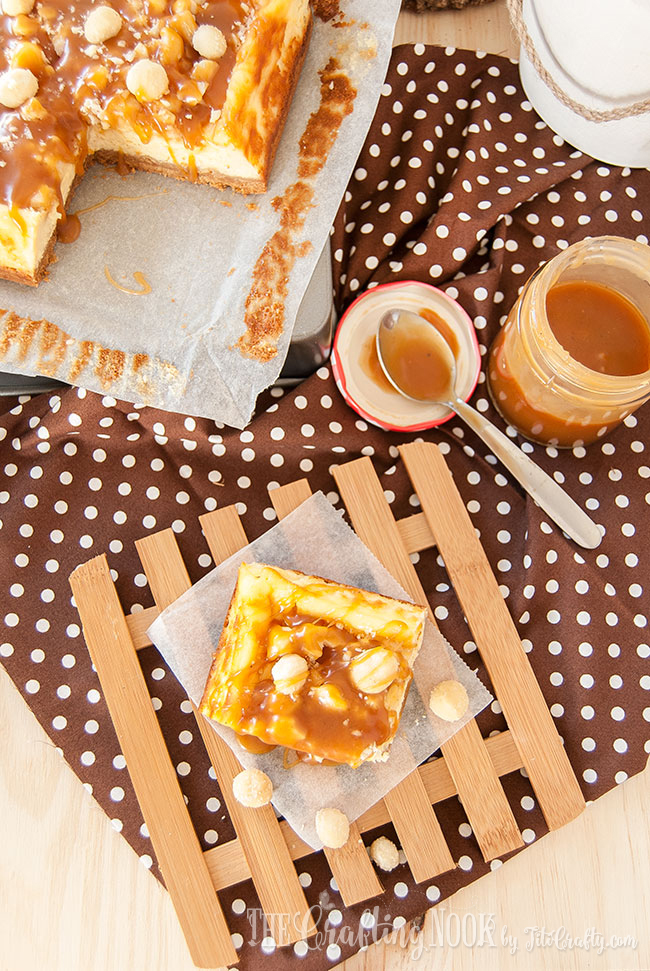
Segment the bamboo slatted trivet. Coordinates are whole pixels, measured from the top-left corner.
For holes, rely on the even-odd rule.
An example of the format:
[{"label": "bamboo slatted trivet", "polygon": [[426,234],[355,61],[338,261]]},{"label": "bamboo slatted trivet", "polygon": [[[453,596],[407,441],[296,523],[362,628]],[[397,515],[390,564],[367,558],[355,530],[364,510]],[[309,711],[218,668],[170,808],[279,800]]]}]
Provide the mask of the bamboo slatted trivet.
[{"label": "bamboo slatted trivet", "polygon": [[[524,845],[499,778],[524,767],[551,830],[579,815],[586,803],[486,557],[439,449],[434,444],[412,443],[399,450],[424,511],[396,522],[370,459],[364,458],[337,467],[333,474],[357,534],[418,603],[427,601],[408,554],[438,546],[507,720],[508,729],[484,740],[474,720],[443,745],[441,757],[421,766],[354,823],[346,847],[325,853],[346,906],[381,894],[383,887],[367,855],[361,835],[392,820],[416,883],[455,866],[433,806],[457,794],[486,861]],[[169,529],[140,539],[136,545],[156,606],[124,617],[105,555],[79,566],[69,578],[88,647],[100,680],[160,867],[196,965],[206,967],[236,963],[237,956],[216,891],[251,877],[277,945],[289,944],[316,931],[293,861],[315,852],[267,807],[249,811],[232,798],[232,778],[241,768],[232,752],[195,709],[195,715],[237,836],[229,842],[202,853],[151,703],[136,651],[151,644],[145,632],[157,615],[191,585],[174,533]],[[248,541],[234,505],[200,516],[201,527],[216,565],[246,545]],[[273,490],[269,495],[280,519],[312,494],[306,479]]]}]

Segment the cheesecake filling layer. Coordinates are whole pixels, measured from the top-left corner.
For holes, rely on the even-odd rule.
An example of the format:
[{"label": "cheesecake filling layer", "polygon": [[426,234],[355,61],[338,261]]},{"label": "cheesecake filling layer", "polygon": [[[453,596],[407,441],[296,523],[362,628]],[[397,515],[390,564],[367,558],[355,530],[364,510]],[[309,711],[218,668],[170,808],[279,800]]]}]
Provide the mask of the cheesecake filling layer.
[{"label": "cheesecake filling layer", "polygon": [[3,82],[27,79],[27,95],[21,104],[11,107],[13,94],[0,105],[0,266],[34,277],[58,222],[64,216],[66,199],[75,175],[81,175],[88,157],[99,151],[103,157],[122,156],[132,165],[248,191],[263,191],[279,128],[283,122],[293,84],[292,73],[310,27],[309,0],[111,0],[110,5],[86,1],[42,0],[26,13],[0,16],[0,100]]}]

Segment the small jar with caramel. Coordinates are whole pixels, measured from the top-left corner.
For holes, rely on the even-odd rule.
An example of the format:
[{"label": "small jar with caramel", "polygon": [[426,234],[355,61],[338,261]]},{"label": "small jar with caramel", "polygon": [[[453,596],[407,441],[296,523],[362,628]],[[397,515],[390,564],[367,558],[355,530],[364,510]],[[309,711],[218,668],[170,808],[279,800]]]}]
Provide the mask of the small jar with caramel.
[{"label": "small jar with caramel", "polygon": [[493,402],[505,420],[525,436],[540,443],[566,447],[588,444],[602,437],[650,398],[650,247],[624,238],[607,236],[588,239],[574,244],[537,270],[528,281],[491,348],[488,367],[488,385]]}]

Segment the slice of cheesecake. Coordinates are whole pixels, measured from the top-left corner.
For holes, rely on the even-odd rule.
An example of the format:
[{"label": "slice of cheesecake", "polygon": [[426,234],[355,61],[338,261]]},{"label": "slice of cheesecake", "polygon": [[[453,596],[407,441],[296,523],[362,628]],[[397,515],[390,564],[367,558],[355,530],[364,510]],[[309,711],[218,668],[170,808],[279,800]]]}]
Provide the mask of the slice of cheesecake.
[{"label": "slice of cheesecake", "polygon": [[421,645],[426,615],[422,607],[314,576],[258,563],[243,563],[200,706],[201,713],[246,737],[245,748],[251,736],[266,745],[292,748],[300,761],[343,763],[356,767],[367,761],[381,761],[387,759],[413,674],[413,665]]},{"label": "slice of cheesecake", "polygon": [[311,25],[310,0],[112,0],[108,3],[18,0],[1,0],[0,29],[0,277],[35,285],[44,274],[72,187],[90,158],[123,162],[132,167],[248,193],[263,193],[307,46]]}]

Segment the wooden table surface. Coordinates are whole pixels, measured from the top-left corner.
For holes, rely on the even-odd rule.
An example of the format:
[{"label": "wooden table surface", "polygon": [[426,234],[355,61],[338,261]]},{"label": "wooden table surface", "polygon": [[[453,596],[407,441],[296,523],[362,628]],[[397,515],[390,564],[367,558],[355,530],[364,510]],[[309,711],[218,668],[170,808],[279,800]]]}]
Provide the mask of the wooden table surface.
[{"label": "wooden table surface", "polygon": [[[0,970],[10,971],[192,971],[193,966],[167,894],[138,859],[57,752],[2,668],[0,668],[0,846]],[[544,838],[510,862],[443,903],[426,917],[420,938],[410,946],[397,942],[375,945],[346,962],[344,971],[405,971],[410,968],[486,971],[598,969],[650,969],[650,830],[646,814],[650,796],[650,774],[647,770],[592,805],[576,822]],[[395,42],[420,41],[486,50],[513,56],[518,52],[511,33],[503,0],[457,12],[401,15]],[[453,932],[456,919],[465,915],[467,928],[486,922],[484,946],[436,944],[435,926]],[[606,939],[636,937],[636,946],[589,950],[553,943],[563,927],[573,939],[596,933]],[[546,947],[535,942],[530,927],[547,930]]]}]

